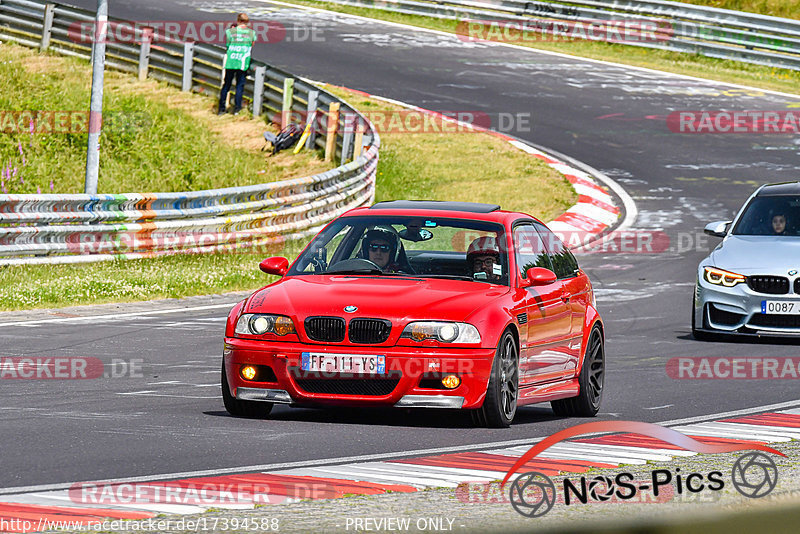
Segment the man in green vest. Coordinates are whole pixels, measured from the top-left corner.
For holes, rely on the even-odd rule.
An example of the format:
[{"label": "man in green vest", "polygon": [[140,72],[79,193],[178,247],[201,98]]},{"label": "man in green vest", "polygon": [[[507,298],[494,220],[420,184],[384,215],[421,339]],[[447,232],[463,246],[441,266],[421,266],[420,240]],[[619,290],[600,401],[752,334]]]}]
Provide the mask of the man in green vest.
[{"label": "man in green vest", "polygon": [[226,53],[224,83],[220,93],[218,115],[226,113],[226,102],[234,77],[236,78],[236,88],[234,102],[234,114],[238,114],[241,109],[246,75],[250,65],[252,48],[256,38],[255,32],[249,28],[249,17],[244,13],[240,13],[237,17],[237,24],[226,30],[227,54]]}]

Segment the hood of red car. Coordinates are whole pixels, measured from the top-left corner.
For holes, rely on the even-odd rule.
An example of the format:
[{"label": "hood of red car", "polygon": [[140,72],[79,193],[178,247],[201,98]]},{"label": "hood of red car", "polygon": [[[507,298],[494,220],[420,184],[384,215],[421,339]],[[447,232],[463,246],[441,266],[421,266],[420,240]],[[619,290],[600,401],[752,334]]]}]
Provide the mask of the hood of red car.
[{"label": "hood of red car", "polygon": [[[248,300],[245,309],[247,313],[272,313],[293,316],[302,319],[309,316],[324,315],[329,316],[382,318],[398,321],[418,319],[466,320],[470,315],[490,301],[509,292],[509,287],[462,280],[407,278],[380,276],[321,275],[287,277],[254,293]],[[345,313],[345,307],[356,307],[355,311]]]}]

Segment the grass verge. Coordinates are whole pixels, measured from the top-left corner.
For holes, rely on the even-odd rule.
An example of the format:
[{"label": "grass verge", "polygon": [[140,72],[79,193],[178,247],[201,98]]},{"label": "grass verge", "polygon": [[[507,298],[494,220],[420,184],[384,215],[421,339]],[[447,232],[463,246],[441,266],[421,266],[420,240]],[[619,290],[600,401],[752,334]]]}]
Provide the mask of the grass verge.
[{"label": "grass verge", "polygon": [[681,0],[685,3],[732,10],[749,12],[772,16],[797,19],[800,18],[800,5],[796,1],[788,0]]},{"label": "grass verge", "polygon": [[[507,209],[526,211],[548,221],[577,200],[575,192],[563,176],[541,162],[491,135],[472,133],[430,134],[386,133],[382,137],[381,157],[378,169],[377,200],[405,198],[430,198],[443,200],[495,202]],[[0,310],[14,310],[112,302],[120,302],[189,296],[259,288],[275,279],[259,272],[258,264],[265,252],[181,256],[78,265],[0,267]],[[401,108],[342,89],[329,87],[331,91],[340,94],[358,109],[392,113]],[[296,256],[304,243],[290,243],[283,249],[274,252],[292,258]]]},{"label": "grass verge", "polygon": [[[251,120],[247,115],[218,117],[214,112],[216,101],[208,96],[186,93],[155,80],[140,81],[126,74],[107,70],[105,74],[104,119],[101,142],[99,193],[185,191],[254,184],[309,175],[332,168],[311,151],[294,156],[284,153],[270,158],[260,149],[265,144],[262,134],[267,128],[263,120]],[[0,50],[0,193],[81,193],[83,188],[87,138],[86,123],[91,87],[91,72],[88,61],[42,54],[24,47],[3,43]],[[31,133],[30,116],[51,117],[37,112],[57,112],[71,120],[57,124],[35,119]],[[34,115],[23,115],[30,110]]]},{"label": "grass verge", "polygon": [[[731,83],[747,85],[763,89],[800,94],[800,72],[786,69],[780,69],[669,51],[655,50],[610,43],[578,40],[571,42],[524,42],[514,43],[537,49],[636,66]],[[285,0],[290,3],[405,24],[457,34],[457,21],[396,13],[376,9],[355,7],[314,0]],[[782,16],[800,16],[800,5],[779,0],[697,0],[692,3],[740,10],[739,5],[757,12]]]}]

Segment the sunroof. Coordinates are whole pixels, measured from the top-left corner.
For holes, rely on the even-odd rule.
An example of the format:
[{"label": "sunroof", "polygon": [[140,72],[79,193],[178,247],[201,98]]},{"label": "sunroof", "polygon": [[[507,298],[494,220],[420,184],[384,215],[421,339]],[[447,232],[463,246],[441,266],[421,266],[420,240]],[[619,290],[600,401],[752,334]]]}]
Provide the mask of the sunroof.
[{"label": "sunroof", "polygon": [[489,213],[501,209],[500,205],[492,204],[465,202],[439,201],[426,200],[422,201],[418,200],[396,200],[394,201],[385,201],[374,204],[370,209],[411,209],[434,210],[456,211],[478,213]]}]

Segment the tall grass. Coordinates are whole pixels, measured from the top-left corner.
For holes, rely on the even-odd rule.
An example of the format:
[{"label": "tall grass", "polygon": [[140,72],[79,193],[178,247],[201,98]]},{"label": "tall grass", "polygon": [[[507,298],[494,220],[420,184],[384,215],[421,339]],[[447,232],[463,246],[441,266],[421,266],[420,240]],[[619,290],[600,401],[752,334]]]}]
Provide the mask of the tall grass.
[{"label": "tall grass", "polygon": [[[108,70],[106,74],[104,105],[104,123],[101,138],[99,193],[176,191],[193,190],[260,183],[318,172],[330,168],[313,153],[303,153],[295,157],[282,154],[270,160],[259,149],[264,143],[262,133],[267,127],[264,121],[232,116],[220,119],[213,112],[215,102],[209,97],[184,93],[154,81],[139,82],[127,75]],[[18,112],[72,112],[71,119],[88,109],[92,74],[87,62],[79,59],[48,56],[20,46],[0,44],[0,117],[0,189],[8,193],[80,193],[83,189],[87,136],[77,125],[48,131],[26,120],[14,121]]]},{"label": "tall grass", "polygon": [[739,11],[742,11],[786,18],[800,19],[800,3],[794,0],[680,0],[686,3]]}]

